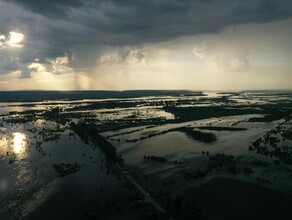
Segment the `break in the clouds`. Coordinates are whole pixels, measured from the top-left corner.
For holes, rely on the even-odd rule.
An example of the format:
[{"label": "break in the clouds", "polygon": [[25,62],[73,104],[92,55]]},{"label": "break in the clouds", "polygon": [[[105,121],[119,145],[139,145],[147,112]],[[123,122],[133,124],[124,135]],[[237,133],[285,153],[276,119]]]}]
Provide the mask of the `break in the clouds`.
[{"label": "break in the clouds", "polygon": [[[249,79],[260,80],[267,65],[271,65],[267,72],[269,81],[265,84],[267,88],[288,88],[286,77],[291,78],[289,71],[289,61],[292,57],[289,49],[291,44],[292,4],[291,0],[188,0],[184,1],[174,0],[122,0],[50,0],[0,0],[0,80],[7,83],[3,89],[34,88],[52,89],[51,84],[43,83],[48,79],[52,82],[62,82],[57,89],[96,89],[185,88],[194,89],[209,88],[219,89],[237,88],[236,83],[243,82],[241,88],[249,88]],[[162,81],[156,84],[148,79]],[[121,85],[113,81],[120,78]],[[283,84],[277,75],[282,74]]]}]

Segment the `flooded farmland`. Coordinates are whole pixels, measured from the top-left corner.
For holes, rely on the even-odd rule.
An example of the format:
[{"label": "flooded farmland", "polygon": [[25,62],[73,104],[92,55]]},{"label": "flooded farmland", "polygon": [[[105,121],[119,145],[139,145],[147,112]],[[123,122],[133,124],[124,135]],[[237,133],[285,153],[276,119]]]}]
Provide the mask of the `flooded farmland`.
[{"label": "flooded farmland", "polygon": [[[257,211],[271,206],[285,218],[291,216],[288,205],[292,200],[292,92],[232,92],[228,93],[180,91],[154,92],[145,91],[135,93],[91,94],[46,94],[47,99],[41,100],[33,93],[25,95],[1,96],[0,115],[0,219],[120,219],[165,219],[169,218],[180,219],[204,218],[209,219],[225,218],[225,214],[217,210],[223,198],[240,203],[240,188],[245,192],[244,205],[254,204],[250,216],[268,216],[268,213],[253,215]],[[221,185],[227,193],[218,195],[216,208],[213,197]],[[261,197],[258,201],[252,193],[254,189]],[[281,199],[284,202],[268,203],[275,198]],[[146,198],[140,186],[150,195],[151,199]],[[234,210],[242,210],[236,204],[232,204]],[[156,202],[163,207],[164,213],[157,207]],[[212,199],[208,204],[205,195]],[[235,213],[230,211],[231,217]]]}]

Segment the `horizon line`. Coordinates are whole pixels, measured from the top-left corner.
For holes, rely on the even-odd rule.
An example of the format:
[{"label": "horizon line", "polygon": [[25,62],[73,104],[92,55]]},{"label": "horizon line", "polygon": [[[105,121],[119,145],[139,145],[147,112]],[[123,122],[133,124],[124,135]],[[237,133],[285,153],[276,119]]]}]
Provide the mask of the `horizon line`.
[{"label": "horizon line", "polygon": [[12,90],[0,90],[0,92],[118,92],[137,91],[178,91],[197,92],[236,92],[258,91],[292,91],[292,87],[291,89],[225,89],[227,90],[221,89],[216,90],[212,89],[200,89],[196,90],[188,89],[135,89],[117,90],[103,89],[81,90],[75,89],[77,90],[71,89],[73,90],[56,90],[36,89],[32,89]]}]

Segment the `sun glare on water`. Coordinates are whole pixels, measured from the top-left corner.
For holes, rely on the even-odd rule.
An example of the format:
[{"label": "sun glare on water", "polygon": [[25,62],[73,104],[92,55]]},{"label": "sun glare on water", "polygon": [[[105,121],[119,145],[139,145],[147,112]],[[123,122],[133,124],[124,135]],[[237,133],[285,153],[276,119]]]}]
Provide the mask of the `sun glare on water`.
[{"label": "sun glare on water", "polygon": [[14,133],[13,136],[13,150],[15,154],[19,154],[23,153],[24,149],[25,151],[26,140],[26,136],[24,134],[20,133]]}]

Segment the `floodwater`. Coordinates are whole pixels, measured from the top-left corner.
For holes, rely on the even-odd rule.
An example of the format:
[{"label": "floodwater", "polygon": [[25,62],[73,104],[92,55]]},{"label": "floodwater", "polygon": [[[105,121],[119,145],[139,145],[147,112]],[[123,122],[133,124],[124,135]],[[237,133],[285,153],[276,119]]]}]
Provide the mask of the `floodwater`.
[{"label": "floodwater", "polygon": [[[208,179],[219,176],[228,177],[264,185],[268,183],[270,188],[276,188],[291,193],[292,189],[291,162],[278,152],[282,148],[292,155],[292,140],[283,137],[283,133],[292,129],[291,110],[292,96],[264,95],[260,93],[242,93],[242,94],[207,92],[202,96],[158,96],[134,98],[89,100],[87,99],[70,101],[62,100],[45,100],[41,102],[20,102],[0,103],[0,219],[18,219],[27,218],[36,210],[64,189],[77,190],[82,194],[83,200],[94,197],[101,198],[120,195],[125,196],[124,181],[111,170],[110,163],[102,151],[98,146],[82,141],[78,135],[74,133],[70,127],[71,122],[92,123],[100,127],[101,133],[116,149],[117,153],[124,161],[125,165],[137,180],[154,194],[167,190],[175,193],[179,192],[188,186],[201,183]],[[217,154],[232,155],[237,159],[238,174],[231,173],[224,168],[208,170],[206,176],[193,179],[191,183],[184,179],[187,174],[207,169],[211,155]],[[192,108],[211,108],[215,106],[234,111],[236,115],[215,115],[194,119],[187,113],[182,114],[166,109],[172,107],[180,110]],[[180,128],[187,128],[216,136],[216,141],[208,142],[194,138]],[[267,122],[259,120],[277,110],[277,104],[281,106],[281,111],[290,113],[290,118],[286,115]],[[64,121],[47,115],[57,107]],[[250,147],[259,138],[267,139],[264,145],[256,146],[254,150]],[[69,172],[61,173],[56,167],[65,165],[72,167]],[[260,152],[265,146],[269,151],[276,149],[277,153],[264,155]],[[267,138],[271,137],[278,140],[277,147]],[[165,158],[164,162],[149,157]],[[253,172],[243,173],[251,167]],[[246,113],[236,114],[243,109]]]},{"label": "floodwater", "polygon": [[[82,143],[80,139],[65,127],[57,128],[61,131],[55,132],[57,125],[52,122],[42,121],[44,122],[36,121],[38,122],[14,126],[7,125],[2,128],[0,138],[0,202],[0,216],[9,219],[20,219],[25,217],[31,212],[42,205],[48,199],[63,188],[71,188],[73,193],[81,188],[84,198],[94,195],[105,196],[114,195],[119,193],[122,183],[108,170],[105,157],[99,148]],[[78,164],[81,168],[76,172],[62,177],[53,167],[54,164],[62,164],[60,163],[73,164]]]}]

